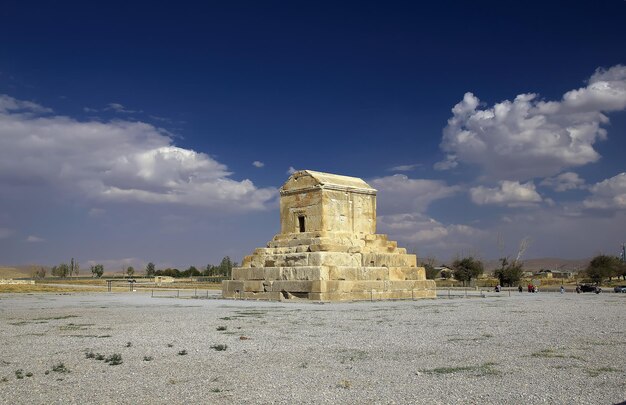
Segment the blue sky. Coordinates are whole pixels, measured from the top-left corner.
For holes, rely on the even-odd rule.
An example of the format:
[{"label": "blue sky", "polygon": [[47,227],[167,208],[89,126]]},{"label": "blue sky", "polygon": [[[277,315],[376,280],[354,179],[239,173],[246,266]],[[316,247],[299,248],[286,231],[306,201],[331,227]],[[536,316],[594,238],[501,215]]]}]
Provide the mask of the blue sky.
[{"label": "blue sky", "polygon": [[440,2],[426,6],[411,2],[207,2],[203,5],[183,2],[108,2],[101,4],[5,1],[0,16],[0,114],[0,264],[59,263],[73,257],[85,264],[100,262],[112,269],[154,261],[158,266],[203,266],[229,255],[238,261],[279,232],[277,191],[293,169],[310,169],[364,178],[379,190],[378,229],[422,257],[431,256],[443,262],[458,254],[472,254],[486,259],[515,254],[521,239],[531,238],[526,257],[580,258],[617,251],[626,238],[626,169],[623,156],[626,149],[626,2]]}]

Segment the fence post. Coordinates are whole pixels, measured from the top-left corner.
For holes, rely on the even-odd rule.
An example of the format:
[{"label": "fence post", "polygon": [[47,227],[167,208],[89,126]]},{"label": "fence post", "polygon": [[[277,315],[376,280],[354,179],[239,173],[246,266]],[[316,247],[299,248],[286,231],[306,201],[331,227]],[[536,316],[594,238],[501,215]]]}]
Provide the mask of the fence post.
[{"label": "fence post", "polygon": [[180,295],[180,290],[177,290],[177,299]]},{"label": "fence post", "polygon": [[450,293],[450,289],[449,287],[448,293],[448,297],[450,300],[451,296]]},{"label": "fence post", "polygon": [[151,294],[151,298],[155,297],[154,296],[154,289],[152,289]]}]

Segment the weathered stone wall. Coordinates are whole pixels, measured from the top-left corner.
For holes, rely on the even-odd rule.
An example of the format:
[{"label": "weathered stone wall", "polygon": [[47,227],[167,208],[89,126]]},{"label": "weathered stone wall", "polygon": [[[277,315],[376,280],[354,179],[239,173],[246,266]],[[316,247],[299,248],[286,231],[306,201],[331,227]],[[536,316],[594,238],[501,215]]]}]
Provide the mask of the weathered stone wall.
[{"label": "weathered stone wall", "polygon": [[227,298],[282,299],[301,298],[320,300],[400,299],[432,298],[436,296],[434,280],[426,280],[424,267],[417,267],[416,255],[409,254],[394,241],[389,241],[386,235],[376,234],[376,191],[360,179],[308,171],[293,174],[281,189],[280,211],[281,233],[277,235],[263,248],[258,248],[250,255],[244,258],[240,267],[233,269],[232,280],[223,281],[223,296]]}]

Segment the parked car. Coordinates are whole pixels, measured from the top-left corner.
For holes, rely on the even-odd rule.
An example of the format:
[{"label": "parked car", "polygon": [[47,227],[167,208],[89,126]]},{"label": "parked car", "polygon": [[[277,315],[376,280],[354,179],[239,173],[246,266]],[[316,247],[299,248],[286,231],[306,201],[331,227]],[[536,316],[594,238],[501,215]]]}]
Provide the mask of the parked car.
[{"label": "parked car", "polygon": [[598,286],[591,284],[581,284],[579,287],[581,292],[594,292],[598,293],[601,292],[601,288]]},{"label": "parked car", "polygon": [[614,287],[614,292],[619,293],[626,293],[626,286],[618,286]]}]

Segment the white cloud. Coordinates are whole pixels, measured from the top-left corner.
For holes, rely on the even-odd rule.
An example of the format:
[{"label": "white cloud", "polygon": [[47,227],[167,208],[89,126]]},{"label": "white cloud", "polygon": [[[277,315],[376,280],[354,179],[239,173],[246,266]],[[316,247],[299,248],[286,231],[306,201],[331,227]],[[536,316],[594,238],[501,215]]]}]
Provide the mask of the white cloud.
[{"label": "white cloud", "polygon": [[97,202],[138,202],[150,204],[161,204],[165,203],[237,210],[243,211],[263,209],[276,194],[273,188],[258,189],[250,180],[237,181],[231,178],[226,166],[206,154],[173,146],[172,136],[168,132],[146,123],[117,120],[108,122],[92,121],[79,121],[65,116],[39,115],[50,110],[33,103],[20,101],[5,95],[0,97],[0,186],[17,188],[46,186],[70,196]]},{"label": "white cloud", "polygon": [[261,168],[265,166],[265,164],[263,162],[259,161],[255,161],[251,163],[253,164],[252,165],[257,168]]},{"label": "white cloud", "polygon": [[597,209],[614,209],[621,210],[626,209],[626,172],[623,172],[613,177],[602,181],[590,187],[591,196],[590,196],[583,201],[583,206],[586,208]]},{"label": "white cloud", "polygon": [[297,170],[294,167],[290,166],[287,171],[286,173],[289,175],[291,175],[295,173],[296,173]]},{"label": "white cloud", "polygon": [[371,186],[378,190],[377,205],[378,203],[378,211],[384,214],[397,213],[406,213],[423,212],[434,201],[453,196],[461,189],[457,186],[448,186],[444,181],[419,179],[410,179],[406,175],[396,174],[395,175],[373,179],[368,181]]},{"label": "white cloud", "polygon": [[35,103],[27,101],[18,100],[7,95],[0,94],[0,113],[8,111],[12,111],[16,113],[20,113],[26,115],[50,113],[52,110],[48,108],[43,107]]},{"label": "white cloud", "polygon": [[27,242],[32,243],[43,242],[46,240],[44,239],[33,235],[29,235],[26,239]]},{"label": "white cloud", "polygon": [[[452,249],[468,248],[472,246],[476,238],[482,238],[486,236],[486,232],[470,226],[459,224],[452,224],[446,225],[434,219],[422,214],[417,213],[413,214],[404,213],[404,214],[383,215],[378,217],[378,221],[382,232],[390,234],[393,238],[397,238],[410,245],[415,244],[420,251],[426,253],[431,249],[454,248]],[[455,253],[451,252],[449,258]]]},{"label": "white cloud", "polygon": [[561,192],[569,190],[580,189],[584,187],[585,183],[584,179],[580,178],[577,173],[571,172],[566,172],[554,177],[547,178],[542,181],[540,185],[552,188],[557,192]]},{"label": "white cloud", "polygon": [[142,112],[143,111],[137,111],[128,109],[121,104],[117,103],[109,103],[104,109],[104,111],[113,111],[118,113],[129,114],[133,113]]},{"label": "white cloud", "polygon": [[395,166],[388,169],[388,171],[411,171],[418,167],[422,166],[422,164],[418,163],[414,163],[416,164],[401,165]]},{"label": "white cloud", "polygon": [[452,154],[448,154],[444,160],[439,162],[436,162],[433,166],[434,169],[439,171],[448,170],[454,168],[458,166],[458,163],[456,159],[456,156]]},{"label": "white cloud", "polygon": [[[530,178],[552,176],[570,167],[581,166],[598,160],[600,156],[594,148],[595,143],[606,138],[606,130],[600,127],[609,121],[604,112],[619,111],[626,108],[626,66],[617,65],[606,71],[598,69],[589,80],[587,86],[566,93],[560,101],[540,101],[536,94],[520,94],[512,101],[506,100],[488,108],[480,109],[480,100],[471,93],[466,93],[463,100],[452,109],[453,114],[444,130],[441,148],[459,162],[477,165],[488,178],[525,180]],[[440,169],[446,165],[442,163]]]},{"label": "white cloud", "polygon": [[491,188],[481,186],[475,187],[470,189],[470,197],[475,204],[482,205],[489,204],[511,206],[522,206],[537,203],[542,201],[541,196],[536,192],[534,184],[530,182],[522,184],[516,181],[505,181],[499,181],[499,187]]}]

